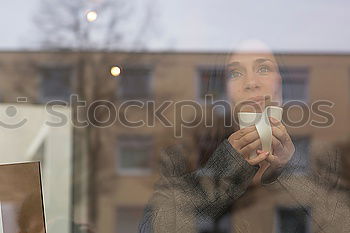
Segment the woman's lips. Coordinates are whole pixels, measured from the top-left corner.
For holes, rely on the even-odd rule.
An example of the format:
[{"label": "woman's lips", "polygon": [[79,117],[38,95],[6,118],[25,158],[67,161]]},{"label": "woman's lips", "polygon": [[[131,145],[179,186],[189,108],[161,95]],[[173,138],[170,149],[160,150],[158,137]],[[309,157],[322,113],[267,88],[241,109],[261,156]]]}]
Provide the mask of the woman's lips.
[{"label": "woman's lips", "polygon": [[269,102],[270,98],[270,96],[253,96],[255,97],[251,97],[242,102],[241,103],[239,110],[239,111],[246,112],[262,112],[265,107]]},{"label": "woman's lips", "polygon": [[265,97],[263,96],[254,96],[256,97],[252,97],[248,99],[248,101],[261,102],[265,101]]}]

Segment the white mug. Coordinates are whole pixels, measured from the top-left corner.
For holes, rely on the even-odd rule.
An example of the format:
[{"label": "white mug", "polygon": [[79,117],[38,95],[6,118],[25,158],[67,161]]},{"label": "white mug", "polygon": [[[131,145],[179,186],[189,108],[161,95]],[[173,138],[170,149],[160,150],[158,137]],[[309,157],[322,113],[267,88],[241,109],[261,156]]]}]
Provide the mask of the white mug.
[{"label": "white mug", "polygon": [[[238,117],[240,129],[242,129],[248,127],[254,124],[256,128],[260,138],[262,145],[262,150],[272,152],[271,150],[272,138],[272,132],[270,122],[268,118],[268,117],[272,117],[278,120],[279,121],[281,121],[282,117],[283,110],[281,107],[273,106],[267,106],[263,112],[261,113],[244,112],[240,112],[238,113]],[[249,155],[249,159],[253,158],[257,156],[256,151],[254,151]]]}]

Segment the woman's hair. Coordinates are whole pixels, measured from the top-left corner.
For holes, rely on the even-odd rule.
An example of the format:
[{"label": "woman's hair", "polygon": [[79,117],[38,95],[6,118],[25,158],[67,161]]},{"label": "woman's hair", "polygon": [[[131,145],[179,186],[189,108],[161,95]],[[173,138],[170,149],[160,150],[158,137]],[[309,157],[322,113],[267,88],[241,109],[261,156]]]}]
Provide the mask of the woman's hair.
[{"label": "woman's hair", "polygon": [[197,147],[198,156],[198,165],[203,166],[207,161],[212,154],[222,141],[226,139],[235,131],[233,126],[225,126],[225,115],[223,115],[214,111],[213,114],[213,126],[206,126],[204,123],[197,127],[194,134],[195,143]]}]

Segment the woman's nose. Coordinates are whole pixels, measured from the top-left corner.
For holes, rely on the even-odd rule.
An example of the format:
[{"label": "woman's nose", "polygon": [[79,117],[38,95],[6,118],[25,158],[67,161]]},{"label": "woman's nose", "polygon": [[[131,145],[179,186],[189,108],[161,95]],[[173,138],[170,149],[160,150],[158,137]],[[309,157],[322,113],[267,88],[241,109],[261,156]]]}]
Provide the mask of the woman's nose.
[{"label": "woman's nose", "polygon": [[261,86],[260,85],[257,79],[254,75],[249,75],[246,80],[245,85],[245,89],[248,90],[257,89]]}]

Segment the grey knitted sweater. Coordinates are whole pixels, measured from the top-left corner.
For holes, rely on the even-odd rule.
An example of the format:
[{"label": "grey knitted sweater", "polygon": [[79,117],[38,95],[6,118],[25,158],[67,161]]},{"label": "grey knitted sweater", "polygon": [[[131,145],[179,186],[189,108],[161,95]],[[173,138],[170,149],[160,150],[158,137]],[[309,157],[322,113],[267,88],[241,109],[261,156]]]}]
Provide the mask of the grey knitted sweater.
[{"label": "grey knitted sweater", "polygon": [[[186,165],[181,146],[177,145],[169,147],[161,156],[161,177],[155,186],[155,190],[144,211],[143,217],[139,225],[139,232],[144,233],[172,233],[179,232],[188,233],[197,232],[196,227],[199,219],[204,222],[207,219],[215,219],[224,214],[233,202],[241,197],[246,191],[254,176],[259,169],[258,165],[254,166],[250,165],[231,145],[226,138],[217,148],[207,162],[205,166],[197,170],[191,172],[187,172]],[[277,182],[285,188],[292,191],[297,188],[297,192],[302,191],[298,187],[305,189],[305,193],[310,192],[314,193],[316,190],[314,183],[314,179],[301,179],[289,176],[291,173],[289,163],[282,170],[273,175],[269,180],[261,185],[266,186],[276,184]]]}]

